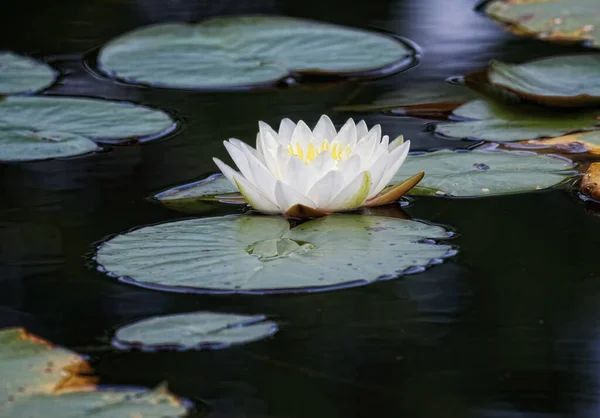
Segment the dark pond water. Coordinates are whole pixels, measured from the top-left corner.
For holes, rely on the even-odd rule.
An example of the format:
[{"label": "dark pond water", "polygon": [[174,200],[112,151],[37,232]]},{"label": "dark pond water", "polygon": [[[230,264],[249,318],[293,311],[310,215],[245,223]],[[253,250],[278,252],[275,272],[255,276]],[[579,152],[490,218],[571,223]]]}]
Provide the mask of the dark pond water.
[{"label": "dark pond water", "polygon": [[[97,0],[25,1],[0,4],[0,47],[46,58],[67,76],[45,94],[95,96],[139,102],[172,111],[183,122],[183,129],[171,138],[137,147],[115,147],[104,153],[70,160],[0,165],[0,327],[23,326],[45,338],[88,354],[104,383],[152,386],[166,380],[171,390],[198,403],[212,418],[257,417],[597,417],[600,413],[600,278],[599,266],[600,218],[586,212],[583,203],[565,190],[483,199],[418,198],[405,210],[413,217],[447,225],[459,232],[453,243],[461,249],[458,256],[423,273],[364,287],[313,295],[285,296],[226,296],[159,293],[121,284],[88,267],[86,256],[97,240],[132,227],[184,217],[147,201],[145,197],[171,185],[193,180],[215,171],[211,157],[227,157],[221,141],[230,137],[253,140],[259,119],[276,125],[283,116],[315,122],[325,111],[339,124],[351,115],[329,110],[357,93],[363,103],[386,91],[409,89],[416,83],[433,86],[445,78],[481,68],[492,58],[515,61],[578,50],[515,37],[473,11],[475,0],[356,1],[326,0],[290,1]],[[236,93],[201,93],[128,87],[92,77],[80,63],[83,53],[134,27],[169,20],[199,20],[210,16],[257,12],[316,18],[337,23],[383,29],[411,39],[423,48],[421,64],[408,72],[366,84]],[[273,339],[217,352],[156,353],[120,353],[109,348],[107,337],[116,326],[141,317],[199,310],[266,314],[281,323],[281,332]],[[390,136],[402,133],[413,141],[413,150],[471,146],[466,142],[443,140],[426,131],[426,120],[366,114],[368,124],[380,123]],[[236,208],[222,208],[207,215],[235,213]]]}]

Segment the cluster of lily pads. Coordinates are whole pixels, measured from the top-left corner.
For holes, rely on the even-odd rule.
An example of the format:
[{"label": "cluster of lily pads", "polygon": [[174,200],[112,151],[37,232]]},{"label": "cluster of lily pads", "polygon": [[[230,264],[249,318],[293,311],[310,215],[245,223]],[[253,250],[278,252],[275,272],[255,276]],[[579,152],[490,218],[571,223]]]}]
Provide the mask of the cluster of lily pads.
[{"label": "cluster of lily pads", "polygon": [[[456,248],[444,242],[453,235],[445,227],[408,219],[400,211],[394,216],[376,216],[365,210],[361,213],[336,214],[303,221],[252,214],[190,219],[143,227],[113,237],[95,249],[98,269],[125,283],[162,291],[195,293],[279,293],[324,291],[366,284],[422,270],[456,253]],[[386,98],[378,104],[345,107],[354,111],[383,111],[402,116],[423,116],[436,119],[435,132],[442,137],[482,141],[485,145],[470,151],[443,150],[409,155],[390,183],[399,186],[416,173],[425,170],[425,178],[408,193],[413,196],[479,198],[504,194],[530,192],[572,184],[588,166],[564,155],[577,152],[592,160],[600,152],[600,99],[599,54],[554,57],[517,65],[494,62],[486,70],[464,76],[464,84],[485,97],[476,99],[465,87],[452,86],[450,94],[435,92],[433,100]],[[413,65],[416,54],[405,41],[377,33],[304,20],[274,17],[228,17],[192,24],[163,24],[135,30],[104,45],[95,59],[98,75],[117,79],[121,82],[152,87],[204,90],[273,87],[290,81],[301,82],[322,78],[363,79],[387,75]],[[102,146],[145,141],[165,136],[176,129],[176,117],[161,110],[132,104],[97,99],[40,95],[62,75],[41,61],[6,52],[0,56],[0,161],[20,162],[91,154]],[[47,416],[82,416],[81,411],[92,411],[99,416],[184,416],[190,405],[160,388],[151,392],[98,387],[85,358],[53,346],[21,329],[0,330],[0,369],[7,373],[9,383],[0,392],[0,416],[33,416],[43,410]],[[112,346],[122,350],[218,349],[265,338],[277,333],[277,324],[261,316],[200,312],[151,318],[123,326],[112,335]],[[196,215],[215,205],[244,205],[248,203],[236,185],[217,173],[203,180],[169,189],[153,197],[168,208]],[[536,22],[517,18],[530,3],[495,0],[488,3],[484,12],[500,20],[532,25]],[[598,166],[592,165],[580,186],[595,198]],[[591,46],[599,46],[589,27],[571,39],[588,39]],[[556,30],[546,38],[565,40]],[[562,2],[547,2],[548,8]]]}]

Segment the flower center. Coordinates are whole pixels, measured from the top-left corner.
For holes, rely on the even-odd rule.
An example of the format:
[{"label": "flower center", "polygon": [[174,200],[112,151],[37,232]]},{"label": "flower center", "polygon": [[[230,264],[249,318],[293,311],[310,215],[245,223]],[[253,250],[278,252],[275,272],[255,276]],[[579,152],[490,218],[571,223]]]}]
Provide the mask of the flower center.
[{"label": "flower center", "polygon": [[328,152],[335,161],[342,161],[347,159],[352,152],[352,148],[348,144],[345,148],[341,143],[330,144],[326,139],[316,146],[311,141],[306,149],[304,149],[298,140],[294,146],[291,144],[287,146],[287,150],[290,156],[296,156],[306,164],[312,162],[321,152]]}]

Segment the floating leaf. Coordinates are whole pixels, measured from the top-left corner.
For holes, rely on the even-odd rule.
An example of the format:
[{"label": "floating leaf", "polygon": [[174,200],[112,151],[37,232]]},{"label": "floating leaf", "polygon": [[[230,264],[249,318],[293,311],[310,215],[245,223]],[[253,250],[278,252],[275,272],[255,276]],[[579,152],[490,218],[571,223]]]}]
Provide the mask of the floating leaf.
[{"label": "floating leaf", "polygon": [[66,392],[52,395],[36,394],[15,402],[9,402],[0,412],[2,418],[15,417],[73,418],[89,417],[100,418],[130,418],[134,417],[153,418],[174,418],[186,416],[187,411],[180,401],[164,390],[159,389],[152,391],[126,391],[106,390],[87,392]]},{"label": "floating leaf", "polygon": [[453,115],[459,118],[474,119],[468,121],[443,123],[437,124],[435,131],[440,134],[450,137],[486,140],[499,142],[531,139],[557,136],[572,132],[597,129],[600,124],[600,110],[590,110],[583,112],[568,112],[563,109],[556,111],[542,107],[526,105],[503,105],[482,100],[473,100],[454,110]]},{"label": "floating leaf", "polygon": [[38,132],[19,129],[0,128],[0,161],[29,161],[74,156],[88,153],[100,149],[93,141],[78,135],[44,131]]},{"label": "floating leaf", "polygon": [[220,88],[265,85],[274,83],[291,75],[340,76],[352,77],[373,75],[373,72],[392,72],[413,63],[413,51],[401,42],[389,36],[364,30],[350,28],[307,20],[272,16],[215,17],[198,24],[168,23],[138,29],[114,39],[101,49],[98,59],[100,69],[110,75],[130,82],[177,88]]},{"label": "floating leaf", "polygon": [[599,54],[557,56],[528,62],[521,64],[510,64],[497,61],[491,61],[487,72],[476,72],[466,76],[467,85],[479,91],[490,93],[494,96],[498,96],[505,101],[526,100],[550,106],[565,107],[591,106],[600,104],[600,79],[599,74],[600,58]]},{"label": "floating leaf", "polygon": [[64,135],[81,136],[89,138],[102,142],[128,141],[135,140],[140,141],[152,139],[170,132],[174,127],[174,122],[169,115],[162,111],[127,103],[93,99],[58,97],[9,96],[0,101],[0,131],[42,131],[60,132]]},{"label": "floating leaf", "polygon": [[4,51],[0,51],[0,95],[35,92],[43,89],[54,83],[56,77],[56,73],[51,67],[44,63],[31,58]]},{"label": "floating leaf", "polygon": [[128,418],[138,416],[149,418],[182,417],[187,412],[181,401],[161,389],[153,391],[135,391],[99,390],[95,385],[97,379],[89,375],[92,370],[82,357],[66,349],[54,346],[48,342],[28,333],[22,328],[0,330],[0,368],[3,382],[0,386],[0,418],[17,417],[77,418],[88,416],[103,418]]},{"label": "floating leaf", "polygon": [[350,286],[366,284],[386,276],[394,276],[413,268],[421,268],[449,254],[450,246],[422,242],[422,238],[446,238],[448,235],[444,228],[401,219],[358,215],[336,214],[303,223],[290,230],[288,221],[281,217],[249,216],[232,216],[186,220],[146,227],[115,237],[98,248],[97,261],[102,269],[128,283],[166,291],[193,292],[211,291],[248,293],[255,292],[290,292],[331,290],[341,285]]},{"label": "floating leaf", "polygon": [[596,0],[529,0],[525,1],[505,0],[492,0],[484,4],[484,13],[495,20],[507,25],[507,28],[517,35],[533,36],[545,40],[563,43],[581,43],[598,48],[600,44],[600,3]]},{"label": "floating leaf", "polygon": [[570,171],[574,165],[568,160],[530,153],[499,151],[490,152],[481,151],[459,152],[444,150],[425,154],[409,156],[393,180],[398,183],[416,170],[422,170],[426,173],[424,178],[411,194],[435,194],[465,197],[475,197],[514,193],[528,192],[547,188],[557,185],[573,175]]},{"label": "floating leaf", "polygon": [[600,201],[600,163],[592,163],[583,177],[581,181],[580,188],[581,193],[586,196],[597,201]]},{"label": "floating leaf", "polygon": [[160,316],[142,320],[120,328],[114,336],[113,343],[117,348],[140,348],[153,350],[168,349],[216,349],[256,341],[270,336],[277,332],[277,324],[271,321],[266,321],[264,316],[254,316],[205,312]]},{"label": "floating leaf", "polygon": [[510,143],[510,146],[515,148],[536,149],[546,149],[550,148],[557,151],[562,152],[575,154],[576,153],[585,153],[595,155],[600,155],[600,131],[591,131],[589,132],[584,132],[546,139],[523,141],[514,143]]}]

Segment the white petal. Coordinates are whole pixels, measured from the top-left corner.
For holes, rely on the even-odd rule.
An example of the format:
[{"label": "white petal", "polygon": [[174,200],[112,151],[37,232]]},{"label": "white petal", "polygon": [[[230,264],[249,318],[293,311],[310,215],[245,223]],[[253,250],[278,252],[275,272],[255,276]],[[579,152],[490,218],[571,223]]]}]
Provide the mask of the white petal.
[{"label": "white petal", "polygon": [[249,163],[246,156],[243,151],[228,141],[224,141],[224,145],[238,169],[245,178],[252,183],[256,183],[255,182],[253,175],[250,169]]},{"label": "white petal", "polygon": [[378,143],[381,138],[382,134],[381,127],[381,125],[377,124],[371,128],[368,133],[375,133],[375,134],[377,137]]},{"label": "white petal", "polygon": [[344,188],[345,183],[343,174],[337,170],[333,170],[328,172],[319,180],[315,183],[307,193],[307,196],[317,204],[317,208],[323,208],[327,206],[333,197]]},{"label": "white petal", "polygon": [[357,140],[359,140],[365,136],[366,136],[368,132],[368,128],[365,121],[363,120],[362,120],[356,125],[357,133]]},{"label": "white petal", "polygon": [[387,186],[407,157],[409,151],[410,145],[410,141],[407,141],[395,149],[389,154],[388,161],[388,166],[385,172],[376,188],[372,191],[373,195],[376,195]]},{"label": "white petal", "polygon": [[340,163],[338,168],[340,172],[344,175],[345,182],[348,183],[355,179],[359,175],[361,171],[361,155],[355,154],[348,159]]},{"label": "white petal", "polygon": [[291,187],[281,181],[277,181],[275,188],[275,192],[276,200],[278,205],[284,213],[293,206],[297,204],[301,204],[308,207],[316,209],[316,204],[311,200]]},{"label": "white petal", "polygon": [[324,173],[336,168],[336,163],[329,152],[322,152],[317,155],[313,161],[309,163],[309,166],[319,172]]},{"label": "white petal", "polygon": [[243,195],[248,203],[255,209],[266,214],[274,214],[282,212],[276,204],[265,197],[260,191],[244,178],[241,174],[237,172],[217,158],[212,158],[222,172]]},{"label": "white petal", "polygon": [[267,132],[271,134],[274,139],[278,142],[279,142],[278,134],[277,133],[271,126],[266,123],[262,121],[259,121],[259,133],[263,138]]},{"label": "white petal", "polygon": [[310,142],[316,143],[316,140],[313,135],[311,130],[303,121],[299,121],[294,130],[291,137],[290,143],[294,148],[298,143],[303,149],[305,153]]},{"label": "white petal", "polygon": [[250,153],[256,158],[262,162],[264,163],[264,159],[262,154],[258,152],[258,150],[252,147],[240,140],[235,138],[230,138],[229,141],[231,143],[235,146],[240,149],[245,150]]},{"label": "white petal", "polygon": [[322,115],[318,122],[313,130],[313,135],[317,140],[319,144],[325,140],[331,141],[337,136],[337,132],[330,118],[326,115]]},{"label": "white petal", "polygon": [[282,147],[276,144],[276,141],[271,134],[267,132],[262,139],[263,143],[270,143],[275,144],[275,146],[267,145],[263,146],[263,156],[266,166],[275,178],[280,178],[282,174],[280,168],[280,164],[284,164],[288,161],[283,159],[285,155],[289,155],[286,150],[284,155],[281,154]]},{"label": "white petal", "polygon": [[357,143],[353,150],[353,153],[358,154],[366,161],[372,156],[376,148],[379,144],[379,138],[376,131],[371,130],[370,132]]},{"label": "white petal", "polygon": [[370,190],[367,198],[373,197],[378,193],[377,188],[383,176],[386,172],[388,167],[389,161],[389,154],[386,152],[382,152],[378,158],[373,160],[372,164],[364,169],[370,172],[371,177],[371,181]]},{"label": "white petal", "polygon": [[278,133],[279,141],[283,144],[288,145],[290,142],[292,134],[296,126],[296,124],[289,119],[285,118],[281,121]]},{"label": "white petal", "polygon": [[256,158],[246,150],[244,150],[253,179],[253,183],[260,192],[271,201],[275,201],[274,191],[276,179],[263,163]]},{"label": "white petal", "polygon": [[400,135],[397,137],[390,143],[388,148],[389,152],[391,152],[399,146],[403,144],[404,142],[404,136],[402,135]]},{"label": "white petal", "polygon": [[352,147],[357,143],[357,132],[356,125],[351,117],[341,128],[336,136],[333,140],[333,142],[340,143],[344,145],[344,146],[349,145]]},{"label": "white petal", "polygon": [[345,187],[336,195],[333,198],[325,208],[319,208],[322,209],[326,209],[336,211],[350,210],[363,206],[369,192],[371,181],[369,172],[361,172],[352,182]]}]

